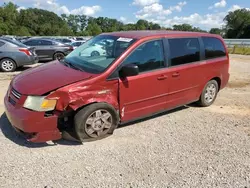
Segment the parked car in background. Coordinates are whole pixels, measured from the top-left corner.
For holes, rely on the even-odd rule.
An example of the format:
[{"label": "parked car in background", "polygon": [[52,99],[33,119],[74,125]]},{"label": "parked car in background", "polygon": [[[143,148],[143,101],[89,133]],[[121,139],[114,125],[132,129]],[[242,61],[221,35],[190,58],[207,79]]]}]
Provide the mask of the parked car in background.
[{"label": "parked car in background", "polygon": [[66,44],[72,44],[70,43],[75,42],[75,40],[66,38],[55,38],[56,41]]},{"label": "parked car in background", "polygon": [[31,38],[32,37],[16,37],[18,38],[16,39],[22,43],[27,40]]},{"label": "parked car in background", "polygon": [[69,45],[73,46],[74,50],[75,49],[85,43],[87,41],[77,41],[73,42]]},{"label": "parked car in background", "polygon": [[[221,36],[203,33],[155,31],[132,31],[128,32],[118,32],[102,34],[93,38],[72,52],[63,60],[36,67],[30,71],[19,74],[12,81],[6,94],[4,101],[7,117],[17,131],[24,133],[29,141],[36,142],[43,142],[62,138],[61,132],[70,129],[74,130],[79,141],[98,140],[112,134],[119,124],[145,117],[191,103],[196,102],[203,107],[207,107],[213,104],[219,92],[227,85],[229,78],[229,58],[227,49]],[[101,44],[105,43],[107,52],[99,57],[81,55]],[[27,84],[31,79],[33,84]]]},{"label": "parked car in background", "polygon": [[35,38],[31,39],[30,39],[24,42],[25,45],[35,47],[37,55],[38,55],[40,61],[41,60],[51,60],[62,59],[67,55],[74,50],[72,46],[70,45],[65,44],[52,40],[48,39]]},{"label": "parked car in background", "polygon": [[75,37],[74,39],[77,41],[85,41],[83,40],[87,41],[82,37]]},{"label": "parked car in background", "polygon": [[103,56],[107,55],[107,49],[108,45],[107,45],[105,40],[104,40],[100,41],[101,42],[91,44],[88,48],[81,52],[81,56]]},{"label": "parked car in background", "polygon": [[17,37],[13,36],[10,36],[7,35],[0,37],[3,38],[15,41],[17,40]]},{"label": "parked car in background", "polygon": [[10,72],[15,71],[17,67],[21,67],[21,66],[34,64],[38,62],[38,58],[33,47],[29,47],[25,45],[20,42],[6,38],[0,38],[0,69],[5,72]]}]

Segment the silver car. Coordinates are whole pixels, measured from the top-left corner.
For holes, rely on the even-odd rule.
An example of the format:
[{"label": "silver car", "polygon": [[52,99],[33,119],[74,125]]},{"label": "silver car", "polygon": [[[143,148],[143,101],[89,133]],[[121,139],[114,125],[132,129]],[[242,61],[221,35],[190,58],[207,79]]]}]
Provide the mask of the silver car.
[{"label": "silver car", "polygon": [[5,72],[11,72],[15,71],[17,67],[20,67],[25,65],[29,65],[33,64],[38,63],[38,58],[35,52],[35,48],[31,48],[25,45],[20,42],[5,38],[0,38],[0,69]]}]

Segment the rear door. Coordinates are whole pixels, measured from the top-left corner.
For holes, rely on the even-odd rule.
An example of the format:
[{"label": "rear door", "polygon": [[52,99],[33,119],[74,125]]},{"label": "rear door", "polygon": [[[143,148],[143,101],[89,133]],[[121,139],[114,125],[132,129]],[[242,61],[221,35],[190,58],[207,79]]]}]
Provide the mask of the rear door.
[{"label": "rear door", "polygon": [[167,40],[168,49],[167,56],[169,60],[168,75],[169,80],[167,100],[167,107],[171,108],[198,100],[200,93],[200,88],[203,84],[206,72],[205,67],[206,62],[201,60],[202,58],[201,47],[199,38],[194,37],[192,38],[172,38]]},{"label": "rear door", "polygon": [[40,47],[41,51],[41,55],[43,56],[43,58],[53,59],[53,56],[55,52],[55,46],[54,46],[52,41],[48,40],[42,40],[40,41],[41,45]]},{"label": "rear door", "polygon": [[122,66],[129,64],[136,64],[139,68],[140,73],[136,76],[130,77],[125,78],[127,79],[119,79],[119,98],[121,117],[122,121],[126,121],[149,115],[153,113],[157,112],[166,108],[166,104],[167,84],[168,80],[165,74],[166,68],[164,59],[163,44],[162,39],[159,40],[149,41],[143,44],[138,47],[126,58],[122,64]]}]

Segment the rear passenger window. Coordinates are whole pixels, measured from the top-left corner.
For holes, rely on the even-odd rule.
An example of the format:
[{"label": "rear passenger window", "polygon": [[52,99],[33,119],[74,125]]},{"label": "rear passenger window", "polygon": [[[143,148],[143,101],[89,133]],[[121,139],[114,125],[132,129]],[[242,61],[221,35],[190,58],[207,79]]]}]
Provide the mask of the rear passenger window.
[{"label": "rear passenger window", "polygon": [[50,41],[45,40],[41,40],[41,45],[46,45],[44,46],[48,45],[52,45],[54,44]]},{"label": "rear passenger window", "polygon": [[211,37],[202,37],[203,43],[204,43],[205,51],[205,57],[206,59],[210,59],[220,57],[226,56],[226,52],[225,48],[223,44],[219,39]]},{"label": "rear passenger window", "polygon": [[[140,72],[144,72],[153,70],[161,68],[165,66],[164,61],[163,47],[162,40],[155,40],[157,41],[153,41],[147,42],[141,45],[130,55],[129,56],[123,63],[123,65],[130,64],[136,64],[138,67]],[[122,45],[122,44],[119,46],[124,46],[124,48],[127,48],[127,45]]]},{"label": "rear passenger window", "polygon": [[200,49],[199,40],[196,38],[179,38],[177,39],[169,39],[170,56],[171,62],[171,66],[176,66],[184,64],[200,61]]}]

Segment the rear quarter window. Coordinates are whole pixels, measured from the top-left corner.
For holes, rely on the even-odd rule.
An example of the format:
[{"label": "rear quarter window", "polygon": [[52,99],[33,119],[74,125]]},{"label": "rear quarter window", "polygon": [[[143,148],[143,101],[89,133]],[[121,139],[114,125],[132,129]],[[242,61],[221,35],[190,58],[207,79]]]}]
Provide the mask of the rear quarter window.
[{"label": "rear quarter window", "polygon": [[52,41],[42,40],[41,41],[41,45],[48,46],[49,45],[53,45],[53,42]]},{"label": "rear quarter window", "polygon": [[211,59],[215,58],[222,57],[226,56],[226,50],[221,40],[218,39],[213,37],[202,37],[203,43],[204,43],[205,53],[205,59]]}]

